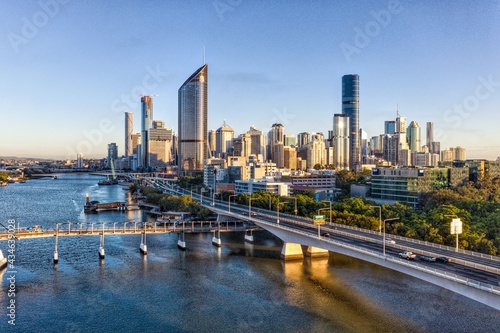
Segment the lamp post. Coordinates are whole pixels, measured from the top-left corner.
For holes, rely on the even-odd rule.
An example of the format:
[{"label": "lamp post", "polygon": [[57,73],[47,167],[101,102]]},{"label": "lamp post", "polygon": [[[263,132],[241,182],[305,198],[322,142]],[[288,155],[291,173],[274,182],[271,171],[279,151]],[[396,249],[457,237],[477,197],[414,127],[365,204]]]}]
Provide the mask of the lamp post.
[{"label": "lamp post", "polygon": [[324,200],[320,202],[328,202],[329,204],[329,212],[330,216],[329,221],[331,226],[332,224],[332,202],[329,200]]},{"label": "lamp post", "polygon": [[277,207],[277,223],[278,225],[280,221],[279,220],[279,208],[280,204],[285,204],[289,202],[278,202]]},{"label": "lamp post", "polygon": [[458,252],[458,243],[459,239],[458,235],[462,233],[462,222],[458,216],[456,215],[443,215],[446,217],[451,217],[453,218],[450,225],[450,234],[455,234],[456,236],[456,252]]},{"label": "lamp post", "polygon": [[218,193],[212,193],[212,204],[213,208],[215,205],[215,195],[218,195]]},{"label": "lamp post", "polygon": [[209,192],[203,188],[201,188],[200,191],[200,204],[204,203],[203,202],[203,192]]},{"label": "lamp post", "polygon": [[231,211],[230,209],[231,197],[236,197],[237,195],[235,194],[233,195],[229,195],[228,200],[228,209],[229,213]]},{"label": "lamp post", "polygon": [[384,258],[386,254],[385,250],[386,246],[385,245],[386,241],[385,232],[385,228],[386,222],[390,221],[399,220],[399,218],[388,218],[390,219],[386,219],[384,220],[383,233],[383,252]]},{"label": "lamp post", "polygon": [[379,210],[379,235],[382,231],[381,224],[382,223],[381,214],[381,206],[369,206],[373,208],[378,208]]}]

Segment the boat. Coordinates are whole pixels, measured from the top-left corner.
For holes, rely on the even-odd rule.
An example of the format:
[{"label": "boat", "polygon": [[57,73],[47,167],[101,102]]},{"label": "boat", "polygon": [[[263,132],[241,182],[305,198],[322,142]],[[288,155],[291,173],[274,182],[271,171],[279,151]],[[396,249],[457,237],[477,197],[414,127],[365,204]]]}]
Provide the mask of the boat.
[{"label": "boat", "polygon": [[114,179],[108,178],[105,180],[100,180],[98,183],[98,185],[114,185],[118,184],[118,180]]},{"label": "boat", "polygon": [[53,179],[56,180],[59,178],[57,176],[53,176]]}]

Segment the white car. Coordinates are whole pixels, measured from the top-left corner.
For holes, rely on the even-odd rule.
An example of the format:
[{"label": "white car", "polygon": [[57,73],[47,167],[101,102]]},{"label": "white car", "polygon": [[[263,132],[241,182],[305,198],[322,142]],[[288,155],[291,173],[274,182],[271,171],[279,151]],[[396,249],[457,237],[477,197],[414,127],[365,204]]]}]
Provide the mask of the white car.
[{"label": "white car", "polygon": [[391,244],[396,244],[396,243],[393,239],[389,238],[387,238],[386,237],[385,242]]}]

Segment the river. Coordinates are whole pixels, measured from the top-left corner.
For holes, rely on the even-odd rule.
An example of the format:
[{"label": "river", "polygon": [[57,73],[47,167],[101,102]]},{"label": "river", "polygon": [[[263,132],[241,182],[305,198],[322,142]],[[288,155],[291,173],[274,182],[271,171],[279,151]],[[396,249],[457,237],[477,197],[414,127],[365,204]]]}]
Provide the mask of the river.
[{"label": "river", "polygon": [[[177,250],[177,235],[148,235],[148,256],[139,253],[140,235],[105,236],[106,258],[101,261],[98,256],[99,237],[59,237],[59,264],[53,265],[54,238],[24,239],[16,241],[14,269],[1,271],[0,314],[0,332],[238,332],[496,332],[500,326],[500,312],[447,290],[391,270],[331,252],[329,259],[312,259],[290,262],[280,261],[281,241],[265,231],[254,232],[255,244],[244,243],[242,233],[226,233],[221,235],[223,247],[217,248],[211,244],[211,234],[186,235],[187,251]],[[82,212],[86,192],[94,200],[105,202],[127,200],[127,193],[119,185],[97,186],[98,177],[89,175],[60,175],[58,179],[44,178],[0,187],[0,222],[4,225],[13,220],[22,227],[39,225],[49,229],[62,222],[84,222],[143,221],[149,218],[143,211],[109,212],[87,215]],[[9,324],[9,303],[15,299],[15,320]],[[1,241],[0,248],[7,255],[7,241]],[[13,275],[15,280],[15,293],[9,293]]]}]

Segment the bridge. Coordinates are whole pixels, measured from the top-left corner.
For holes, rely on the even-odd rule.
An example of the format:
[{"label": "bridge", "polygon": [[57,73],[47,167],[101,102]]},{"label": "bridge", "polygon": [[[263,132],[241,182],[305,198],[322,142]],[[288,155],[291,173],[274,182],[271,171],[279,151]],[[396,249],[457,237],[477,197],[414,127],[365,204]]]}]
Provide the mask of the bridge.
[{"label": "bridge", "polygon": [[[327,255],[331,252],[343,254],[379,265],[420,279],[432,283],[500,310],[500,257],[493,256],[465,250],[458,250],[450,247],[398,236],[391,235],[392,242],[387,242],[385,237],[380,232],[351,227],[334,223],[330,225],[318,226],[310,219],[293,215],[289,215],[269,210],[252,208],[251,203],[247,206],[229,202],[223,202],[212,197],[204,200],[199,194],[175,187],[159,178],[150,178],[145,181],[150,185],[175,195],[191,195],[205,207],[220,215],[224,215],[238,219],[245,219],[266,230],[283,240],[283,247],[281,253],[283,260],[302,259],[304,255],[302,246],[307,247],[306,254],[313,257]],[[445,256],[450,259],[451,263],[443,263],[407,260],[399,258],[398,253],[402,251],[410,251],[419,255],[427,255],[435,257]]]}]

